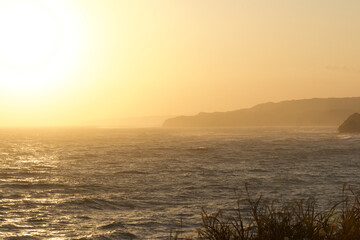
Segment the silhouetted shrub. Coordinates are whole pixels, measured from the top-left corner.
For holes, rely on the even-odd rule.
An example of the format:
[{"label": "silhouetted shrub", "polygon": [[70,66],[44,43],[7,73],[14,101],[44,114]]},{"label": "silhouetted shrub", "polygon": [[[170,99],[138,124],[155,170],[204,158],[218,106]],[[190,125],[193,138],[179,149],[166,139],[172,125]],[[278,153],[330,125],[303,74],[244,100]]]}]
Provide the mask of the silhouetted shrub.
[{"label": "silhouetted shrub", "polygon": [[[360,202],[359,195],[354,193],[351,188],[344,185],[342,199],[327,210],[323,211],[316,210],[315,205],[315,199],[311,198],[304,200],[294,200],[290,202],[281,204],[277,201],[266,201],[261,197],[254,199],[250,196],[248,189],[246,187],[246,198],[238,200],[236,211],[230,216],[226,215],[220,210],[214,214],[210,214],[203,209],[201,215],[202,221],[201,226],[197,231],[197,237],[192,239],[221,240],[327,240],[353,240],[360,239]],[[182,238],[179,232],[174,236],[170,235],[170,239],[190,239],[188,238]]]}]

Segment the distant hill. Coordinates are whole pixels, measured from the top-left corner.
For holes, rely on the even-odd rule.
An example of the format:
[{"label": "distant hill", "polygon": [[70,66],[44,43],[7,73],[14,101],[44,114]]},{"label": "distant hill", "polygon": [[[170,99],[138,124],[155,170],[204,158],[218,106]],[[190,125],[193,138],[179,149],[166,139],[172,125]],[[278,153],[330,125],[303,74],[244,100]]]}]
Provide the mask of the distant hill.
[{"label": "distant hill", "polygon": [[359,113],[355,113],[351,115],[339,126],[338,131],[342,133],[360,133],[360,115]]},{"label": "distant hill", "polygon": [[320,98],[297,100],[284,101],[277,103],[265,103],[257,105],[251,108],[226,112],[200,113],[194,116],[183,116],[167,119],[162,126],[167,127],[228,127],[251,126],[338,126],[351,114],[355,112],[360,112],[360,97],[355,97],[351,98]]}]

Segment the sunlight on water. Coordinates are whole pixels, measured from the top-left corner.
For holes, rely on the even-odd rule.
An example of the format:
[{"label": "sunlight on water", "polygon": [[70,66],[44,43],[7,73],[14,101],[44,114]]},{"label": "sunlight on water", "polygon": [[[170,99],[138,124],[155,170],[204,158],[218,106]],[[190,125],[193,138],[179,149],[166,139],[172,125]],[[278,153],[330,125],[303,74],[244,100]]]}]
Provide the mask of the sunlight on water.
[{"label": "sunlight on water", "polygon": [[319,207],[329,205],[330,197],[333,201],[341,192],[341,186],[345,182],[355,185],[360,174],[359,147],[360,137],[338,135],[333,128],[242,128],[234,129],[165,130],[161,129],[126,130],[96,129],[81,130],[77,129],[60,131],[52,130],[11,130],[1,129],[0,134],[0,197],[0,238],[28,236],[51,239],[101,239],[106,237],[112,239],[130,239],[137,237],[141,239],[168,238],[171,229],[179,229],[180,219],[183,219],[183,230],[193,234],[199,222],[201,207],[211,210],[222,209],[228,210],[234,208],[238,195],[243,193],[245,183],[249,184],[250,191],[255,195],[264,194],[270,198],[274,197],[286,200],[311,196],[316,196],[319,200]]}]

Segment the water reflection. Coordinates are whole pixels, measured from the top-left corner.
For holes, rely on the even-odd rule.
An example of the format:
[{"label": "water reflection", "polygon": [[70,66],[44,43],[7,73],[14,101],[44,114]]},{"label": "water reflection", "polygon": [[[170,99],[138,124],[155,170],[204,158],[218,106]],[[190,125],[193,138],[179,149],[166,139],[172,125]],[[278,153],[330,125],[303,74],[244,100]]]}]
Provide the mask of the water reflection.
[{"label": "water reflection", "polygon": [[99,129],[89,130],[53,131],[38,130],[28,131],[12,130],[0,130],[0,238],[24,236],[31,236],[40,238],[65,239],[73,238],[98,239],[107,237],[111,239],[160,238],[167,239],[171,229],[177,228],[181,216],[184,221],[184,230],[193,231],[199,221],[201,207],[215,210],[219,208],[228,209],[235,207],[236,200],[245,182],[249,183],[250,191],[282,199],[297,197],[318,196],[320,204],[327,204],[330,196],[337,197],[344,182],[357,183],[360,172],[360,161],[359,138],[344,139],[338,137],[331,128],[313,129],[271,129],[261,132],[255,129],[211,130],[103,130]]}]

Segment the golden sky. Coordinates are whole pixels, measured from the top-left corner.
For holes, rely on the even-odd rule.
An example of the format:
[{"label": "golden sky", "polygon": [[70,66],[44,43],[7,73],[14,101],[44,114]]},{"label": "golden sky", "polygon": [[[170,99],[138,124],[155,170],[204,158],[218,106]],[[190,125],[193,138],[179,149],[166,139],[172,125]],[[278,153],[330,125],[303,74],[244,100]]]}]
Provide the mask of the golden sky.
[{"label": "golden sky", "polygon": [[145,116],[167,116],[233,110],[264,102],[317,97],[335,97],[360,96],[360,28],[360,0],[339,1],[331,0],[247,0],[90,0],[0,0],[0,126],[50,126],[96,124],[118,119]]}]

